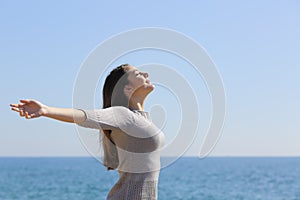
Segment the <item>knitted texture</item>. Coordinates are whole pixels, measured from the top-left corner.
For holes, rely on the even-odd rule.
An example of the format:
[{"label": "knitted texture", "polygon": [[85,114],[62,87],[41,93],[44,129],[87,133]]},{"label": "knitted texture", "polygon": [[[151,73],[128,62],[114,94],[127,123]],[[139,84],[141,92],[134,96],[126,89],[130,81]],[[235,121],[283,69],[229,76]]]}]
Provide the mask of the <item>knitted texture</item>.
[{"label": "knitted texture", "polygon": [[157,194],[158,183],[158,179],[155,179],[155,178],[151,180],[151,178],[146,179],[145,177],[151,175],[151,173],[140,174],[124,173],[120,173],[120,178],[118,181],[110,191],[108,195],[107,200],[157,200],[158,192]]},{"label": "knitted texture", "polygon": [[114,164],[114,165],[118,164],[119,180],[108,193],[107,200],[157,200],[158,194],[158,181],[160,166],[160,149],[163,145],[164,135],[151,121],[148,113],[143,111],[131,110],[124,107],[116,107],[118,106],[104,109],[84,111],[86,115],[86,120],[78,125],[89,128],[107,130],[111,130],[111,137],[117,148],[117,153],[111,153],[113,148],[108,149],[111,156],[118,156],[110,160],[118,161],[118,163],[110,161],[110,165]]}]

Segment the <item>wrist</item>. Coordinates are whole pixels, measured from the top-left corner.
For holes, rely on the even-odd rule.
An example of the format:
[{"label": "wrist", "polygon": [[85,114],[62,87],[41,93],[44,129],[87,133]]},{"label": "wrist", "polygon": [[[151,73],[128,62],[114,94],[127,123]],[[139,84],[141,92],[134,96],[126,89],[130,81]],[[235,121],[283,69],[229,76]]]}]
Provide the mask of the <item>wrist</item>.
[{"label": "wrist", "polygon": [[43,105],[41,111],[41,116],[47,116],[45,117],[49,116],[49,115],[51,112],[51,108],[49,106]]}]

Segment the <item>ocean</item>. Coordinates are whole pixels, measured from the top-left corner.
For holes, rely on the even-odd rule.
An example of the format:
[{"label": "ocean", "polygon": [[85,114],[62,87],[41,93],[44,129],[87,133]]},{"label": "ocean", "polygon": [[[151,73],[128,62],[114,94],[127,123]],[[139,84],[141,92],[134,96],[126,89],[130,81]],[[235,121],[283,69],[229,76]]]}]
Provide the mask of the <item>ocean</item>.
[{"label": "ocean", "polygon": [[[236,158],[224,157],[212,157],[201,159],[194,157],[183,157],[171,165],[161,170],[159,184],[159,200],[252,200],[300,200],[300,158],[296,157],[278,158],[280,157],[240,157]],[[107,171],[98,161],[93,158],[60,158],[56,157],[50,158],[3,158],[0,158],[0,200],[49,200],[53,199],[58,200],[104,200],[108,192],[117,180],[118,176],[117,172],[113,171]]]}]

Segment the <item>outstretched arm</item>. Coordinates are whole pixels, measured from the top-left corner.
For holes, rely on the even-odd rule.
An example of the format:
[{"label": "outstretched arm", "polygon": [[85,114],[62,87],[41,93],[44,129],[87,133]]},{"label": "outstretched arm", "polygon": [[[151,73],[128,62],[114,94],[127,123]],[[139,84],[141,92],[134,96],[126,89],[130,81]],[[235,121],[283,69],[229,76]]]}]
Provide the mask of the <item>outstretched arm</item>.
[{"label": "outstretched arm", "polygon": [[79,123],[85,121],[86,117],[84,112],[81,110],[70,108],[62,108],[50,107],[43,104],[35,100],[20,100],[20,104],[10,104],[12,110],[19,112],[20,116],[29,119],[36,118],[42,116],[43,116],[61,121],[66,122],[75,123]]}]

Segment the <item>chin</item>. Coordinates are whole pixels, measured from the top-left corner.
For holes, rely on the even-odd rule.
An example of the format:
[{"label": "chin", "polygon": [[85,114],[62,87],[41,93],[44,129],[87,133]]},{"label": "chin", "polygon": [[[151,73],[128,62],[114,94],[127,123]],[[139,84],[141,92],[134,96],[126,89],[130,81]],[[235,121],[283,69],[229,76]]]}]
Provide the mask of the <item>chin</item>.
[{"label": "chin", "polygon": [[141,92],[145,95],[147,95],[151,93],[155,88],[156,87],[152,85],[148,85],[143,88],[143,92]]},{"label": "chin", "polygon": [[151,84],[152,85],[149,85],[146,87],[148,90],[153,91],[155,88],[155,86]]},{"label": "chin", "polygon": [[136,90],[135,90],[134,94],[139,96],[139,95],[143,96],[147,95],[146,96],[150,93],[155,89],[155,86],[151,84],[146,84],[148,85],[142,85],[144,86],[140,87]]}]

